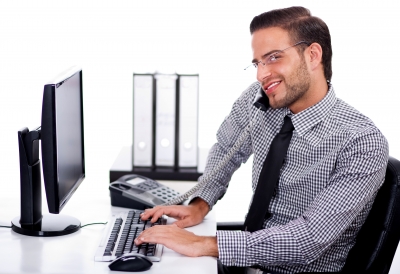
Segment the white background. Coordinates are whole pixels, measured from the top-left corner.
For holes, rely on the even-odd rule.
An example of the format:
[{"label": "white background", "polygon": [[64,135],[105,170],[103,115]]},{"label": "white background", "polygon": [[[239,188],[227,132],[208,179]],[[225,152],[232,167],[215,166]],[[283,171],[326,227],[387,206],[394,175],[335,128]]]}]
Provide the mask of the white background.
[{"label": "white background", "polygon": [[[254,16],[271,9],[297,5],[308,7],[314,15],[323,19],[331,30],[333,49],[333,82],[337,95],[367,115],[378,125],[389,141],[391,155],[400,158],[399,127],[398,122],[399,96],[398,84],[400,5],[397,0],[367,1],[363,0],[341,1],[180,1],[75,1],[1,1],[0,6],[0,82],[1,106],[0,163],[1,175],[0,190],[1,195],[16,196],[16,207],[19,199],[19,172],[17,131],[25,126],[31,129],[40,125],[43,86],[56,75],[73,65],[80,65],[83,69],[84,85],[84,111],[87,178],[98,181],[98,188],[107,191],[109,169],[122,146],[132,145],[132,72],[174,71],[200,74],[199,131],[199,146],[208,148],[214,143],[216,130],[240,93],[255,80],[255,73],[242,70],[253,60],[250,44],[249,24]],[[251,160],[234,177],[226,199],[217,205],[234,214],[236,209],[245,212],[250,194]],[[243,203],[233,203],[243,196]],[[0,223],[9,222],[1,219],[0,210]]]}]

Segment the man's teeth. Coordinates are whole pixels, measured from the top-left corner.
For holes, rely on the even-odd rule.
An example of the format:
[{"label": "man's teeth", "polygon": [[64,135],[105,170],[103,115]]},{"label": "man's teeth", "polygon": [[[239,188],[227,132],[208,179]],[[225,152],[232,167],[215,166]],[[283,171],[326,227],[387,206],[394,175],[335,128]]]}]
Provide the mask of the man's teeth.
[{"label": "man's teeth", "polygon": [[275,82],[269,86],[268,87],[267,89],[269,89],[276,85],[280,83],[281,82]]}]

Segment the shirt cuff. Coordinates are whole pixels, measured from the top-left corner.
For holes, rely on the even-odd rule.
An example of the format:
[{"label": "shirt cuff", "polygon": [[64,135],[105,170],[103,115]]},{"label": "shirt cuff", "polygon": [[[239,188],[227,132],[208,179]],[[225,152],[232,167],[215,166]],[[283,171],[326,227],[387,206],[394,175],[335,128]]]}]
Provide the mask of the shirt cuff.
[{"label": "shirt cuff", "polygon": [[223,192],[221,191],[217,191],[211,192],[203,190],[199,190],[192,195],[190,199],[190,202],[197,197],[202,199],[206,202],[208,203],[210,209],[211,211],[213,207],[218,200],[223,194]]},{"label": "shirt cuff", "polygon": [[239,231],[227,231],[221,230],[216,232],[218,249],[219,253],[219,259],[221,263],[227,266],[236,266],[241,267],[246,266],[246,234],[249,234],[249,232]]}]

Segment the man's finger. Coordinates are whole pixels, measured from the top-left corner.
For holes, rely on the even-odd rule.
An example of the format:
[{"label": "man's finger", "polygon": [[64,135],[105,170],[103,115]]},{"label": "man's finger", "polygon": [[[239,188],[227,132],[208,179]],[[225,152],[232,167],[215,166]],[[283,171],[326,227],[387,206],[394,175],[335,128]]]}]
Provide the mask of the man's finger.
[{"label": "man's finger", "polygon": [[164,211],[163,207],[157,207],[150,209],[146,209],[141,215],[142,220],[147,220],[152,217],[152,222],[156,221],[156,220],[162,216]]},{"label": "man's finger", "polygon": [[166,238],[162,236],[165,235],[170,235],[169,231],[170,227],[169,229],[170,226],[177,227],[174,225],[166,225],[164,226],[155,226],[147,229],[141,232],[134,241],[136,245],[139,245],[143,243],[149,243],[149,242],[153,243],[161,243],[160,239]]},{"label": "man's finger", "polygon": [[163,215],[167,215],[173,217],[174,217],[174,211],[175,213],[174,207],[168,206],[157,206],[157,207],[150,209],[146,209],[144,213],[141,214],[142,221],[143,220],[147,220],[150,218],[151,218],[151,222],[155,222]]},{"label": "man's finger", "polygon": [[155,208],[150,208],[152,209],[145,209],[143,213],[140,214],[140,216],[142,220],[146,220],[152,216],[153,216]]}]

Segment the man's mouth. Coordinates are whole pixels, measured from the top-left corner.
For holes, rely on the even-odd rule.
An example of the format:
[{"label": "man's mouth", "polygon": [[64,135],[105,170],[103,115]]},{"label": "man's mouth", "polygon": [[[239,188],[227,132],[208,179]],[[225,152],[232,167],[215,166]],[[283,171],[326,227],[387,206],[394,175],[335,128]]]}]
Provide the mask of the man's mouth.
[{"label": "man's mouth", "polygon": [[275,81],[277,82],[273,82],[268,85],[269,86],[264,86],[264,89],[267,94],[273,92],[274,89],[275,91],[275,88],[282,82],[280,81]]}]

